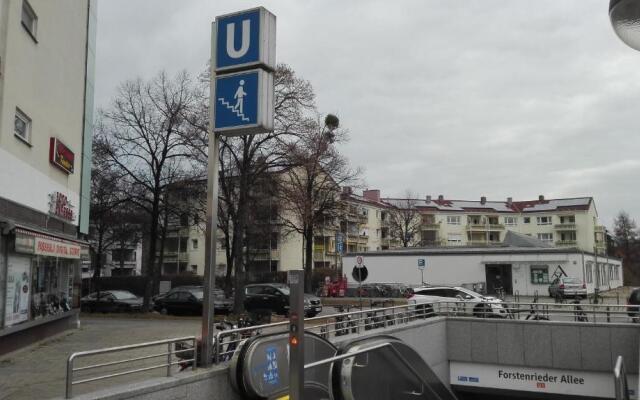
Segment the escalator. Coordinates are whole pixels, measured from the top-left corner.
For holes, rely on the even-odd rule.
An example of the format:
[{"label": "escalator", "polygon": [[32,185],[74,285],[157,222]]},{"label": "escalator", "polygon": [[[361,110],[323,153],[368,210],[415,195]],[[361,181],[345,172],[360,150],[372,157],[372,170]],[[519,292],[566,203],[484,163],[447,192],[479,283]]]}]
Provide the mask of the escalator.
[{"label": "escalator", "polygon": [[[305,373],[304,400],[456,400],[455,396],[414,349],[395,337],[384,335],[355,340],[344,344],[338,348],[324,338],[311,333],[305,333]],[[243,399],[273,399],[286,398],[289,385],[288,354],[288,334],[273,334],[254,337],[244,342],[234,356],[230,368],[232,386]]]}]

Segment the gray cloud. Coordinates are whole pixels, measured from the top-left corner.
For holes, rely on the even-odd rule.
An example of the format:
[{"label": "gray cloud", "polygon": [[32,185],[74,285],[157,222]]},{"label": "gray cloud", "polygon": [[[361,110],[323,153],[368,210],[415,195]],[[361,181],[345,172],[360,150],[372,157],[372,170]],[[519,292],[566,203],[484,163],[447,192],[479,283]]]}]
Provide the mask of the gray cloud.
[{"label": "gray cloud", "polygon": [[[311,1],[286,0],[260,3],[278,16],[278,60],[287,63],[314,85],[321,111],[338,113],[352,140],[343,149],[355,165],[364,166],[368,187],[383,189],[383,195],[401,195],[407,187],[420,194],[441,194],[453,198],[536,198],[539,193],[549,196],[595,196],[602,222],[610,226],[615,212],[624,208],[640,220],[640,191],[635,187],[638,180],[640,140],[636,123],[636,106],[640,89],[640,55],[619,42],[610,28],[606,4],[598,0],[539,0],[507,2],[503,0]],[[138,76],[148,77],[160,70],[201,72],[209,56],[210,21],[217,15],[258,5],[253,1],[163,0],[104,0],[99,3],[97,63],[97,105],[105,107],[120,81]]]}]

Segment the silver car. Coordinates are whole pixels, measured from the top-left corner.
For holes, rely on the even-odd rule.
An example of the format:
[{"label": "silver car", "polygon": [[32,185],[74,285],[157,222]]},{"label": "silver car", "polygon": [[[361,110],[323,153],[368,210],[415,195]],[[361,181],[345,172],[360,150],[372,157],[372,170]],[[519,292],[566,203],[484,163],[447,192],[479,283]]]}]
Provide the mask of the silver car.
[{"label": "silver car", "polygon": [[587,292],[586,285],[580,280],[576,278],[572,277],[561,277],[556,279],[548,286],[549,296],[552,297],[566,298],[569,297],[587,297]]}]

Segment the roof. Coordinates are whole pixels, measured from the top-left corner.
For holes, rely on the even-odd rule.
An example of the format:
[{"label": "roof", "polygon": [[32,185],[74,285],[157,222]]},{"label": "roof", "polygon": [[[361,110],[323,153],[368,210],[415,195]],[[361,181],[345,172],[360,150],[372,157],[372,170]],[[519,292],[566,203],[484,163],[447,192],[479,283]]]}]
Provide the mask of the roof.
[{"label": "roof", "polygon": [[552,199],[542,199],[526,201],[515,201],[511,202],[505,201],[475,201],[467,200],[433,199],[429,201],[422,199],[384,198],[380,200],[394,207],[404,208],[410,202],[414,208],[425,210],[456,212],[480,212],[485,213],[489,212],[502,213],[531,213],[557,211],[588,211],[593,201],[593,197],[580,197],[578,198]]},{"label": "roof", "polygon": [[[422,248],[418,247],[393,249],[380,251],[356,252],[348,254],[342,257],[352,257],[361,256],[365,257],[378,256],[398,256],[402,255],[419,256],[448,255],[491,255],[514,254],[576,254],[595,255],[590,252],[586,252],[574,247],[534,247],[512,246],[502,244],[493,246],[458,246],[426,247]],[[605,257],[609,260],[616,260],[620,261],[620,259],[615,257],[598,255],[598,257]]]},{"label": "roof", "polygon": [[542,248],[546,248],[553,247],[551,244],[530,236],[512,231],[508,230],[506,234],[503,243],[506,245],[514,247],[521,247]]}]

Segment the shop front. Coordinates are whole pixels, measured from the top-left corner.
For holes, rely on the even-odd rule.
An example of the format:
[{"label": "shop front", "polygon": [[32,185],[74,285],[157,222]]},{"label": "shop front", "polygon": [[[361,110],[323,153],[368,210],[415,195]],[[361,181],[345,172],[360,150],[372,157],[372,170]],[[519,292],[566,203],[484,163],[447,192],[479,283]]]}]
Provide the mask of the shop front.
[{"label": "shop front", "polygon": [[5,279],[3,317],[0,326],[0,354],[2,354],[68,328],[76,323],[80,300],[81,270],[81,262],[84,255],[89,253],[85,243],[55,236],[17,226],[5,241],[4,257]]}]

